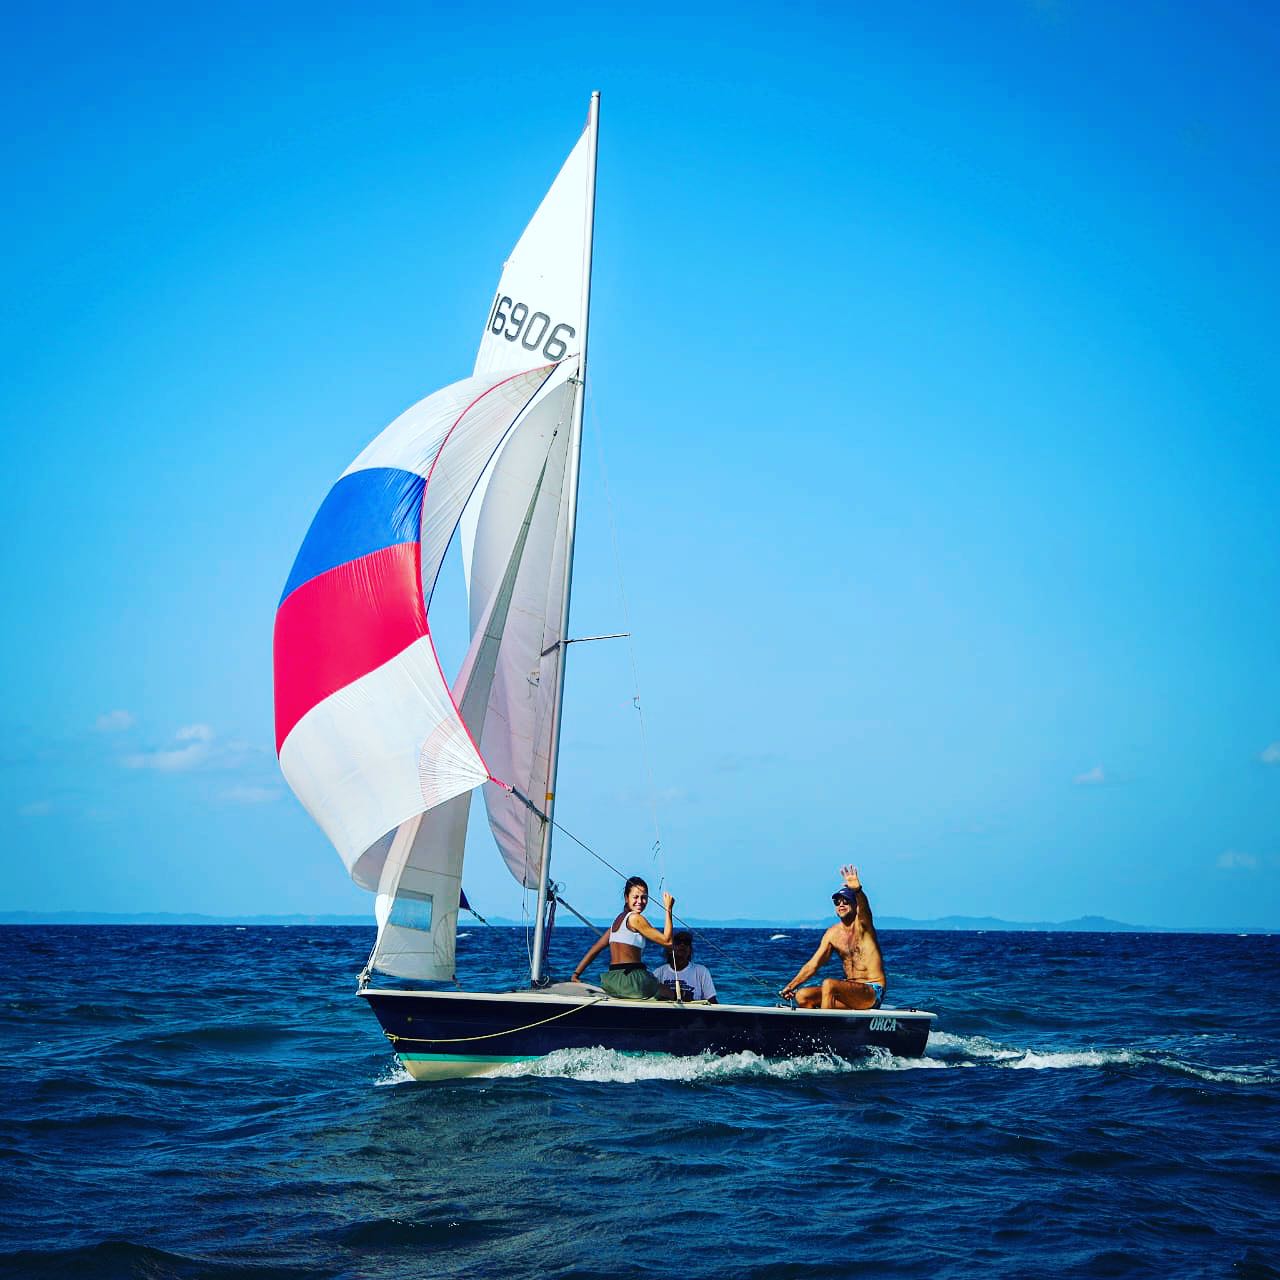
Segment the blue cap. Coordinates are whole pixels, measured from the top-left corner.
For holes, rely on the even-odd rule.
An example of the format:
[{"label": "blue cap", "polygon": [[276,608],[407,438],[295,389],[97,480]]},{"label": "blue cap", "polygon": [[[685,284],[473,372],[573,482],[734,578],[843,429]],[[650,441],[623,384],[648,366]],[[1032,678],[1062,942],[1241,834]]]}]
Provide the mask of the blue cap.
[{"label": "blue cap", "polygon": [[847,887],[843,887],[832,893],[832,899],[833,903],[839,900],[843,899],[851,905],[856,907],[857,903],[857,894],[855,890]]}]

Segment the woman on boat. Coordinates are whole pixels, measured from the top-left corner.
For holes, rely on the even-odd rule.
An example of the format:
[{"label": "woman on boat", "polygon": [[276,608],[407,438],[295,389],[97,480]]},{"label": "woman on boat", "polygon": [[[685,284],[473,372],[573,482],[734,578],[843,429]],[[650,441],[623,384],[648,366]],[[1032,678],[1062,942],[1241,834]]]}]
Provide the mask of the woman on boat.
[{"label": "woman on boat", "polygon": [[674,996],[643,964],[641,958],[646,939],[664,947],[671,947],[673,940],[672,910],[675,900],[667,891],[662,894],[666,925],[661,933],[653,928],[643,914],[649,895],[647,883],[639,876],[627,879],[624,889],[624,909],[587,952],[573,972],[572,980],[578,981],[583,971],[608,944],[611,964],[600,980],[606,994],[617,998],[673,1000]]}]

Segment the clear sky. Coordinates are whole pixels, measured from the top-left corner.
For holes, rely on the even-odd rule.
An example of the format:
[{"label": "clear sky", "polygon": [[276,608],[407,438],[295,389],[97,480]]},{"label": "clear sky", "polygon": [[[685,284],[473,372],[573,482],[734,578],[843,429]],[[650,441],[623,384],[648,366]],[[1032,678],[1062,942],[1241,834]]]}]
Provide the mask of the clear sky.
[{"label": "clear sky", "polygon": [[[276,603],[309,520],[334,480],[371,436],[411,402],[468,373],[503,259],[580,131],[591,89],[603,90],[592,338],[574,633],[623,629],[601,458],[617,529],[664,852],[658,862],[625,641],[572,651],[557,817],[624,870],[666,875],[684,913],[710,918],[823,915],[838,863],[857,862],[879,913],[1063,920],[1091,912],[1142,924],[1280,927],[1280,316],[1280,21],[1271,5],[956,3],[892,5],[463,6],[42,6],[10,11],[1,52],[0,414],[13,459],[4,507],[3,910],[357,912],[371,905],[280,779],[272,745],[271,635]],[[615,878],[564,841],[554,870],[570,901],[601,918],[618,897]],[[520,894],[484,838],[472,839],[464,884],[482,911],[519,916]]]}]

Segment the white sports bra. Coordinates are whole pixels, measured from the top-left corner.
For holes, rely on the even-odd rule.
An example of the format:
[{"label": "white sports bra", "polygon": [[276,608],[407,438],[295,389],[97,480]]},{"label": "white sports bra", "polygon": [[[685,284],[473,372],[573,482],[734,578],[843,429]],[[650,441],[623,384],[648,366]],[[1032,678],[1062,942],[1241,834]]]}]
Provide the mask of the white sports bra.
[{"label": "white sports bra", "polygon": [[633,912],[628,908],[615,919],[609,937],[609,942],[633,946],[642,951],[646,942],[641,934],[627,926],[627,922]]}]

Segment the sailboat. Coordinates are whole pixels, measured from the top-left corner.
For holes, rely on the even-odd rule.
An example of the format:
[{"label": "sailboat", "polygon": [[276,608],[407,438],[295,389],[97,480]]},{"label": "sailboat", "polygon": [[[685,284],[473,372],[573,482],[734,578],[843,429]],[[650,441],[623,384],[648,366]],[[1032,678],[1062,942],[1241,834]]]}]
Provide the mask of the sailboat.
[{"label": "sailboat", "polygon": [[[583,131],[506,262],[488,309],[473,371],[406,410],[369,443],[334,484],[310,526],[286,583],[275,621],[274,659],[277,750],[283,775],[338,852],[356,883],[373,893],[377,938],[358,987],[407,1070],[419,1080],[474,1075],[560,1050],[601,1046],[628,1053],[804,1055],[820,1051],[844,1055],[877,1047],[908,1056],[923,1052],[934,1015],[917,1010],[827,1011],[791,1007],[619,1000],[588,983],[551,981],[545,955],[556,893],[549,874],[566,665],[588,338],[599,106],[595,93]],[[475,789],[481,789],[494,844],[518,883],[537,894],[528,988],[499,992],[375,985],[377,974],[416,983],[456,983],[455,952],[468,818]],[[445,554],[455,535],[460,543],[468,599],[470,645],[451,683],[436,652],[434,595]]]}]

